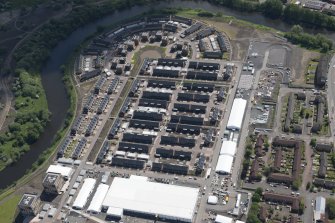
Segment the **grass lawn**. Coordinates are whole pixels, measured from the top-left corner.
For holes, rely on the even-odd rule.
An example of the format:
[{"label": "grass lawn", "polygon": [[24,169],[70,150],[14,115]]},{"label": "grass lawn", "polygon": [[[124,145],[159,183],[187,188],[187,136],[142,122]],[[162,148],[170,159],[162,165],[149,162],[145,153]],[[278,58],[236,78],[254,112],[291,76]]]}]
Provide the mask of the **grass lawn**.
[{"label": "grass lawn", "polygon": [[4,223],[12,223],[14,219],[17,206],[17,205],[21,198],[21,196],[17,195],[13,195],[11,198],[0,205],[0,210],[1,222]]},{"label": "grass lawn", "polygon": [[[142,58],[144,53],[148,51],[155,51],[159,54],[162,59],[163,57],[164,59],[165,55],[166,48],[157,46],[153,46],[149,45],[140,49],[136,52],[134,54],[132,58],[131,62],[133,65],[130,76],[136,76],[139,71],[141,63],[144,58]],[[151,56],[151,58],[155,57],[156,56]]]},{"label": "grass lawn", "polygon": [[26,153],[29,149],[29,144],[34,142],[33,138],[37,139],[42,132],[48,120],[49,115],[48,112],[48,106],[46,96],[42,84],[40,75],[30,74],[24,71],[21,71],[18,78],[15,82],[14,86],[15,102],[14,106],[16,111],[13,115],[15,120],[10,126],[9,130],[1,135],[5,140],[0,146],[0,150],[2,153],[2,157],[0,160],[0,170],[10,163],[17,161],[21,154]]}]

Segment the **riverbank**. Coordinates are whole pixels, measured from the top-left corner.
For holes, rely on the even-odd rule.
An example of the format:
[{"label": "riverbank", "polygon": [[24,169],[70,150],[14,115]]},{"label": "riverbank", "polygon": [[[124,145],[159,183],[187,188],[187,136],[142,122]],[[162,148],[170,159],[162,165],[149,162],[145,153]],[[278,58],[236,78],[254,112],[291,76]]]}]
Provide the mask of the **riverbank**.
[{"label": "riverbank", "polygon": [[11,117],[14,121],[9,125],[8,130],[0,135],[0,149],[1,153],[0,166],[0,171],[4,169],[8,165],[14,165],[19,159],[22,154],[30,150],[30,145],[34,143],[42,133],[50,118],[50,114],[48,110],[48,105],[45,93],[42,84],[41,77],[37,74],[28,73],[26,70],[17,70],[17,76],[14,81],[12,89],[15,96],[14,108],[16,112]]},{"label": "riverbank", "polygon": [[[44,129],[42,134],[37,142],[33,144],[28,152],[19,154],[26,162],[18,162],[19,165],[8,166],[0,172],[0,177],[8,179],[8,181],[0,182],[0,188],[4,188],[16,181],[28,172],[26,170],[35,170],[37,165],[40,165],[45,159],[46,154],[45,149],[53,146],[54,142],[59,138],[59,130],[64,125],[64,121],[68,115],[68,109],[71,103],[65,91],[64,84],[65,83],[59,83],[60,79],[63,82],[63,74],[58,75],[61,65],[65,63],[69,55],[82,40],[72,42],[72,46],[58,52],[56,47],[53,51],[57,50],[58,58],[52,59],[48,57],[52,54],[52,48],[54,47],[65,38],[67,38],[72,32],[85,24],[89,24],[90,21],[94,21],[102,16],[110,13],[117,14],[116,10],[123,10],[134,5],[143,4],[143,1],[131,1],[130,4],[122,3],[110,3],[104,8],[97,8],[93,11],[83,7],[74,9],[72,13],[64,18],[58,19],[46,24],[29,38],[15,53],[15,68],[20,68],[32,71],[39,74],[41,73],[43,87],[46,89],[46,98],[49,103],[48,107],[52,114],[49,124]],[[89,27],[88,31],[92,34],[96,32],[95,27],[93,33]],[[47,64],[41,69],[47,60]],[[65,62],[58,62],[63,59]]]},{"label": "riverbank", "polygon": [[[46,86],[50,89],[47,90],[48,100],[53,102],[51,110],[55,110],[54,115],[63,112],[66,118],[65,112],[59,108],[59,104],[64,104],[66,104],[68,99],[62,95],[59,89],[65,88],[63,84],[55,83],[53,77],[59,75],[62,80],[62,74],[59,74],[59,66],[65,62],[61,62],[69,57],[67,55],[73,51],[73,47],[80,43],[87,35],[92,35],[97,29],[97,27],[106,25],[117,22],[117,19],[122,19],[127,16],[134,13],[139,13],[150,10],[150,7],[143,7],[139,8],[135,8],[128,11],[118,12],[108,17],[108,19],[103,18],[97,22],[86,24],[85,28],[81,28],[77,33],[73,34],[69,37],[72,41],[65,41],[59,44],[60,46],[55,51],[56,53],[51,52],[50,60],[52,65],[48,65],[46,69],[42,72],[44,75],[48,75],[48,77],[43,77],[45,86]],[[58,129],[58,127],[63,125],[63,115],[52,120],[54,124],[53,128]],[[52,141],[54,141],[55,137],[51,130],[49,134],[52,134]],[[17,184],[17,188],[22,184],[20,179]],[[44,144],[43,150],[47,147],[48,144]],[[62,109],[66,108],[68,107],[61,105]],[[72,39],[72,35],[76,36],[78,37]],[[164,5],[160,5],[159,7],[164,7]],[[54,84],[55,85],[60,88],[55,88]],[[45,161],[43,165],[48,164]],[[38,172],[42,168],[38,168]],[[35,173],[31,175],[35,177]],[[71,106],[72,102],[68,104]],[[53,147],[55,151],[56,147]],[[31,180],[34,177],[30,177]],[[24,181],[28,183],[28,180]],[[58,133],[57,136],[58,139]]]},{"label": "riverbank", "polygon": [[[221,13],[212,13],[208,11],[200,9],[190,9],[173,8],[166,10],[167,12],[176,14],[176,15],[199,20],[200,19],[204,19],[210,22],[222,22],[236,25],[240,27],[252,28],[256,30],[264,31],[272,33],[276,37],[284,39],[285,38],[294,45],[298,45],[309,50],[315,50],[320,52],[325,53],[329,52],[333,50],[333,40],[330,39],[320,34],[314,35],[309,34],[304,32],[303,28],[299,26],[293,26],[291,30],[286,32],[283,32],[267,26],[256,24],[246,21],[237,19],[232,16],[226,16]],[[224,30],[224,32],[229,33],[232,37],[237,35],[232,33],[231,33],[229,29]]]}]

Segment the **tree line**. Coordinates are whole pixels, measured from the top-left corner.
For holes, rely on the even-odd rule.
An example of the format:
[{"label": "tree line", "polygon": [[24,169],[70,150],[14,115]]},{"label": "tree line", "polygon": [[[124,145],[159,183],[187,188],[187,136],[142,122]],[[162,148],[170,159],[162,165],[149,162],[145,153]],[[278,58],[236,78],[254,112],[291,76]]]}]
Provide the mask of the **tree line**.
[{"label": "tree line", "polygon": [[281,19],[286,22],[292,24],[297,24],[316,27],[319,28],[323,28],[331,31],[335,30],[335,17],[331,16],[318,11],[314,11],[309,9],[300,7],[294,4],[289,4],[284,6],[283,2],[280,0],[267,0],[262,3],[240,0],[207,0],[210,2],[244,12],[259,12],[263,13],[267,17],[273,19]]},{"label": "tree line", "polygon": [[[0,169],[9,164],[18,161],[19,157],[30,149],[30,145],[36,141],[44,130],[50,118],[45,93],[41,81],[39,73],[44,63],[46,62],[51,51],[58,43],[69,35],[75,30],[91,21],[96,20],[107,14],[138,4],[147,4],[155,0],[118,0],[105,2],[103,5],[97,5],[88,1],[78,1],[73,2],[79,6],[74,8],[70,14],[62,18],[55,20],[51,20],[37,31],[28,39],[15,51],[14,56],[15,65],[13,70],[16,70],[16,77],[13,86],[13,91],[15,98],[15,102],[14,106],[16,111],[12,117],[14,121],[9,126],[8,130],[4,133],[0,134]],[[68,89],[70,84],[67,77],[64,81]],[[69,111],[71,116],[73,111]]]}]

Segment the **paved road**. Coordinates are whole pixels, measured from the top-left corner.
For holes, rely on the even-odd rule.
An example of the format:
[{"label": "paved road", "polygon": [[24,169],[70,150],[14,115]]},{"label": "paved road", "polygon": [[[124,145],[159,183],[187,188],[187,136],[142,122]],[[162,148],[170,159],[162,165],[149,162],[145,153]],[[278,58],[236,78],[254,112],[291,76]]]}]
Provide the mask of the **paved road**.
[{"label": "paved road", "polygon": [[[114,98],[114,99],[104,115],[99,117],[100,121],[99,120],[100,125],[96,131],[95,135],[93,137],[90,141],[90,142],[89,146],[85,152],[84,156],[81,159],[82,161],[73,174],[70,180],[70,183],[68,188],[72,188],[75,182],[77,177],[78,177],[80,172],[86,164],[86,161],[98,138],[104,126],[109,118],[112,111],[117,101],[117,98],[119,98],[122,91],[126,83],[124,80],[118,92]],[[61,200],[58,205],[57,209],[57,213],[55,214],[55,218],[58,216],[67,199],[68,199],[70,190],[67,190],[62,196]]]},{"label": "paved road", "polygon": [[[229,116],[229,112],[224,112],[222,122],[221,120],[220,127],[220,133],[217,137],[217,139],[213,147],[213,152],[212,161],[209,167],[211,167],[212,171],[210,177],[206,180],[205,185],[207,190],[205,191],[205,195],[201,196],[200,204],[198,209],[198,213],[196,217],[196,222],[202,222],[206,216],[206,209],[207,199],[209,195],[211,192],[210,187],[211,189],[211,183],[215,174],[215,168],[217,163],[220,150],[221,146],[221,138],[223,137],[224,131],[227,125]],[[229,111],[232,106],[235,96],[235,93],[238,85],[237,83],[240,77],[241,71],[241,65],[239,65],[237,71],[236,69],[236,74],[234,80],[232,80],[232,83],[237,82],[235,83],[233,88],[230,88],[228,96],[224,109],[228,109],[226,110]]]},{"label": "paved road", "polygon": [[[237,151],[232,169],[231,180],[232,183],[236,183],[238,180],[245,149],[245,140],[248,135],[248,130],[250,118],[250,113],[252,105],[250,99],[254,97],[255,91],[257,87],[260,76],[261,71],[266,68],[267,60],[270,51],[266,51],[264,55],[264,59],[260,70],[256,71],[253,84],[252,89],[250,93],[250,98],[248,102],[242,127],[240,132],[239,138],[239,142]],[[219,137],[214,146],[214,150],[213,157],[211,164],[213,170],[210,177],[206,182],[205,185],[207,189],[202,197],[200,201],[199,211],[196,217],[196,222],[201,222],[205,219],[206,215],[205,215],[207,199],[211,191],[210,189],[214,174],[221,146],[221,140],[220,140],[227,125],[230,112],[224,114],[224,118],[220,124],[221,128]],[[241,73],[241,66],[240,66],[236,73],[235,80],[236,82],[233,88],[230,89],[229,96],[225,108],[229,111],[231,109],[237,88]],[[237,194],[236,189],[229,182],[228,186],[228,190],[226,190],[230,192],[230,198],[234,198]],[[233,209],[235,204],[235,199],[230,199],[230,200],[224,209],[227,211]]]},{"label": "paved road", "polygon": [[328,113],[330,117],[330,126],[331,130],[330,131],[332,136],[334,136],[335,132],[335,117],[334,119],[335,113],[335,71],[335,67],[334,69],[335,63],[335,55],[333,55],[332,60],[331,58],[328,74],[328,79],[327,96],[329,113]]}]

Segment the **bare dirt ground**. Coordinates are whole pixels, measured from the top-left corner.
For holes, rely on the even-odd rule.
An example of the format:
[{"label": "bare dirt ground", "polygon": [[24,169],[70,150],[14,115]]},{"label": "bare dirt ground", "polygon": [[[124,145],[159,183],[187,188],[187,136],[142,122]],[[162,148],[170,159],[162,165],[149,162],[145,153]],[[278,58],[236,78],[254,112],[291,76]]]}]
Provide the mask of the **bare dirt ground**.
[{"label": "bare dirt ground", "polygon": [[320,53],[306,50],[301,48],[297,46],[292,46],[292,60],[293,58],[294,62],[292,65],[292,76],[294,79],[294,83],[297,84],[305,84],[305,75],[309,61],[314,58],[318,58],[320,55]]},{"label": "bare dirt ground", "polygon": [[143,60],[146,58],[155,58],[153,59],[159,58],[161,57],[161,53],[156,50],[148,50],[144,51],[142,54],[141,52],[140,59]]},{"label": "bare dirt ground", "polygon": [[232,60],[243,60],[246,56],[249,44],[251,40],[255,39],[265,41],[278,41],[279,39],[275,37],[273,33],[269,31],[265,31],[241,24],[233,20],[225,21],[221,18],[205,19],[204,18],[204,22],[209,25],[216,28],[219,31],[226,34],[229,37],[232,49]]},{"label": "bare dirt ground", "polygon": [[274,43],[285,44],[290,51],[286,53],[288,58],[287,65],[291,70],[292,74],[292,78],[295,84],[305,84],[305,74],[309,61],[314,58],[318,58],[320,55],[320,53],[306,50],[302,48],[283,41],[283,40],[277,37],[278,34],[273,30],[266,30],[256,29],[243,24],[240,24],[234,20],[225,21],[221,18],[214,18],[210,19],[204,19],[204,22],[209,25],[216,28],[219,31],[225,33],[229,37],[232,48],[232,60],[243,60],[246,56],[250,40],[256,39],[262,41],[269,41]]}]

